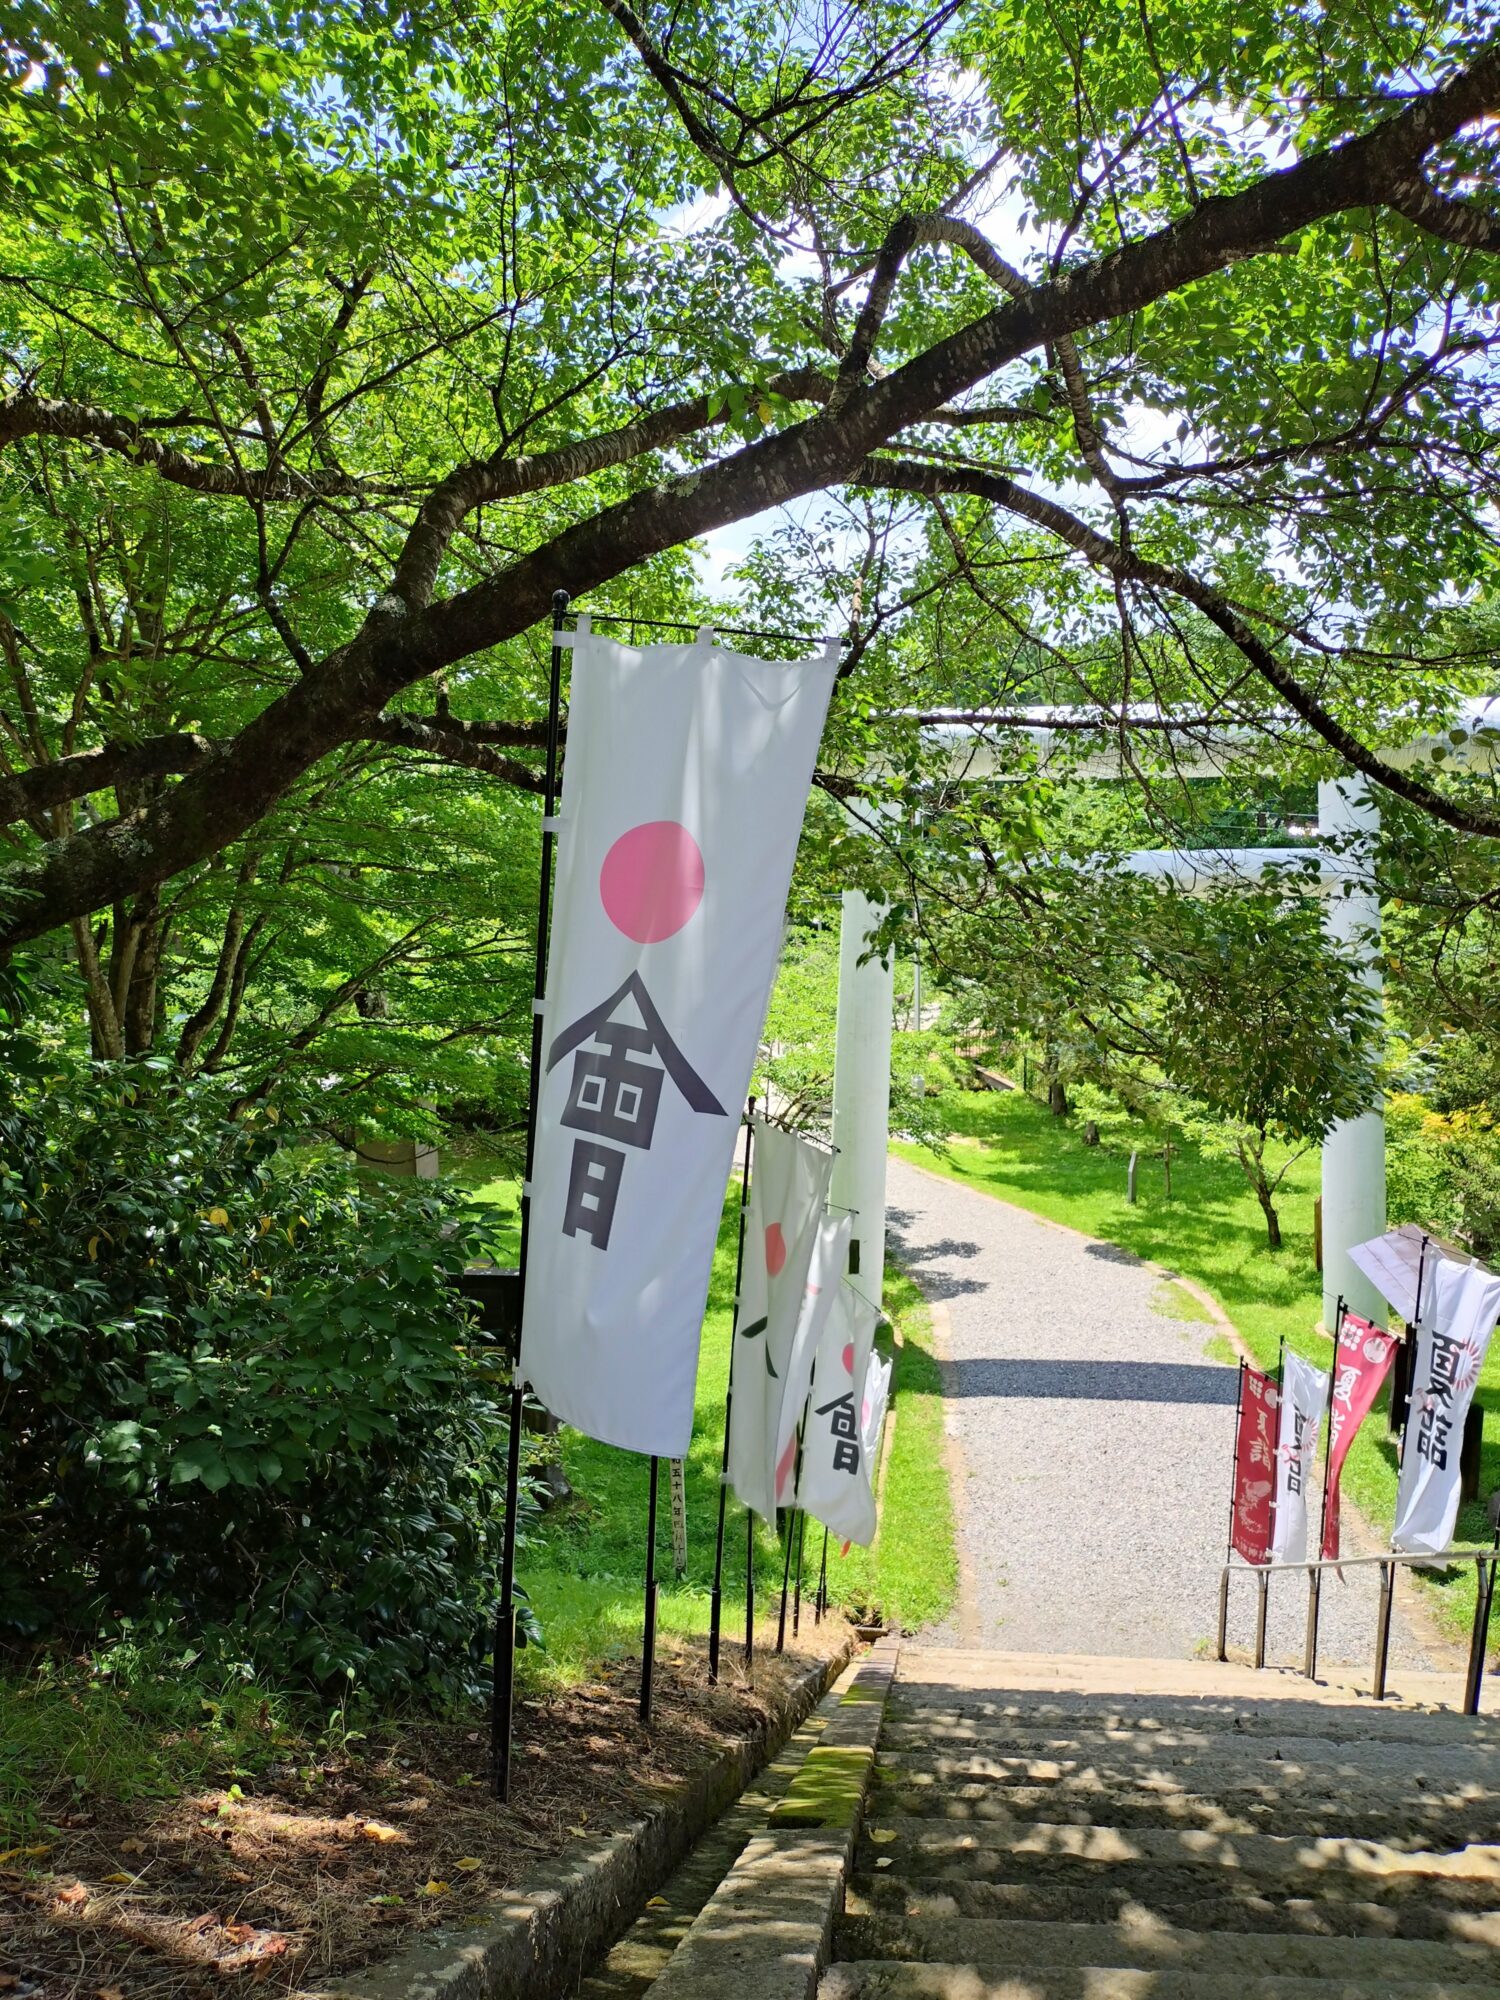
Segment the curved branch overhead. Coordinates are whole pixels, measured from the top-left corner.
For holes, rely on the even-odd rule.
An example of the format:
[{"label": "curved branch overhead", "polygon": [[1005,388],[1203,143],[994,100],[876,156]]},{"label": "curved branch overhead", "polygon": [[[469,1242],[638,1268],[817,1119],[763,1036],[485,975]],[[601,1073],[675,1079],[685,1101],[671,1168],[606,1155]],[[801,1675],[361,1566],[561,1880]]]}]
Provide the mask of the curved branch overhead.
[{"label": "curved branch overhead", "polygon": [[1229,639],[1310,730],[1365,777],[1434,818],[1460,831],[1500,840],[1500,814],[1453,799],[1391,763],[1342,724],[1281,659],[1240,608],[1217,589],[1185,569],[1153,561],[1121,546],[1055,501],[1031,492],[1005,476],[974,468],[956,468],[872,456],[861,469],[861,483],[934,499],[946,495],[969,494],[1046,530],[1111,578],[1179,598],[1195,607]]},{"label": "curved branch overhead", "polygon": [[[1364,237],[1374,215],[1453,262],[1493,251],[1495,224],[1479,205],[1437,191],[1452,178],[1442,152],[1500,109],[1500,44],[1492,40],[1440,81],[1400,98],[1372,92],[1369,127],[1203,196],[1193,181],[1171,222],[1119,218],[1089,251],[1064,234],[1054,268],[1018,269],[960,209],[973,195],[972,159],[925,161],[920,204],[904,206],[896,121],[888,160],[834,188],[821,161],[842,116],[932,61],[922,89],[951,88],[939,34],[966,28],[963,8],[903,15],[887,46],[801,64],[793,41],[757,104],[738,106],[726,79],[661,36],[654,11],[606,1],[592,61],[606,102],[637,121],[546,254],[607,275],[597,301],[546,292],[546,266],[527,265],[528,189],[498,185],[447,264],[493,255],[494,300],[448,297],[427,266],[376,267],[362,252],[358,179],[327,189],[351,244],[326,270],[299,267],[295,227],[282,244],[305,321],[267,363],[230,323],[234,285],[194,266],[191,291],[170,311],[150,214],[116,191],[99,227],[133,289],[129,313],[84,285],[25,293],[38,330],[63,329],[47,393],[18,354],[0,357],[16,379],[0,410],[0,465],[69,522],[85,464],[106,463],[114,486],[65,550],[36,557],[76,609],[87,664],[73,712],[51,717],[0,699],[0,803],[14,819],[60,812],[55,838],[30,844],[0,876],[0,948],[137,897],[237,842],[331,752],[374,741],[534,788],[532,724],[474,724],[392,708],[415,682],[475,668],[546,618],[553,593],[594,590],[714,531],[821,490],[878,486],[928,497],[970,492],[1058,536],[1114,580],[1191,602],[1338,754],[1423,810],[1469,832],[1500,835],[1500,822],[1383,763],[1330,713],[1261,634],[1262,621],[1189,571],[1139,556],[1126,509],[1159,482],[1116,470],[1107,369],[1164,301],[1212,302],[1249,265],[1335,220]],[[190,620],[217,620],[214,655],[244,696],[230,723],[200,722],[162,616],[188,539],[222,531],[185,525],[194,497],[235,500],[255,542],[254,586],[235,601],[193,608]],[[998,469],[920,461],[911,434],[1026,435],[1055,409],[1070,435],[1046,443],[1101,490],[1120,524],[1114,540]],[[738,204],[655,345],[639,300],[672,281],[674,251],[660,217],[704,188],[706,167]],[[81,327],[95,328],[122,380],[153,379],[150,408],[109,410],[71,356]],[[631,265],[626,216],[658,127],[671,127],[671,161],[639,197],[651,250]],[[149,681],[169,719],[145,741],[117,742],[111,707]],[[435,354],[421,439],[408,441],[396,397],[403,369]],[[0,623],[11,679],[25,683],[32,637],[7,615]],[[485,435],[447,416],[443,397],[475,394],[494,419]],[[822,280],[798,294],[775,262],[794,239]],[[98,822],[62,809],[113,787],[119,816]],[[124,615],[100,583],[101,554],[130,574]],[[313,620],[294,601],[303,561],[324,593]],[[400,354],[365,344],[371,314],[406,342]],[[1341,432],[1349,451],[1381,436],[1375,413]],[[851,326],[839,321],[852,270],[864,288]],[[493,115],[499,130],[525,110],[502,92]],[[781,285],[786,299],[754,323],[759,293]],[[268,627],[279,636],[273,673],[257,651]],[[559,159],[574,140],[562,118],[548,139]],[[975,313],[976,272],[1001,295]],[[913,93],[901,116],[931,118],[931,102]],[[359,471],[363,424],[382,441]],[[410,227],[438,231],[436,199]],[[942,302],[924,319],[929,280]],[[1464,431],[1453,449],[1484,452]],[[738,313],[754,328],[736,348]],[[79,750],[80,728],[106,740]]]}]

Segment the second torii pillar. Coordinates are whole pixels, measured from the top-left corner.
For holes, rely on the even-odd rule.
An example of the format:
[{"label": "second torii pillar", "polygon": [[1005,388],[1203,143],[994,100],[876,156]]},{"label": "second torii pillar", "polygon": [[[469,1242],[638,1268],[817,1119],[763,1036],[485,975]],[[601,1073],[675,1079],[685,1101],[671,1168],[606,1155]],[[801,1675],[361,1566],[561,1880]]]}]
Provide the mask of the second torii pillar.
[{"label": "second torii pillar", "polygon": [[885,1201],[894,979],[894,966],[874,957],[861,964],[869,934],[878,923],[878,912],[860,891],[845,891],[842,900],[832,1139],[837,1150],[832,1173],[830,1202],[854,1212],[853,1241],[857,1244],[858,1270],[850,1272],[854,1286],[872,1304],[881,1305],[885,1254]]}]

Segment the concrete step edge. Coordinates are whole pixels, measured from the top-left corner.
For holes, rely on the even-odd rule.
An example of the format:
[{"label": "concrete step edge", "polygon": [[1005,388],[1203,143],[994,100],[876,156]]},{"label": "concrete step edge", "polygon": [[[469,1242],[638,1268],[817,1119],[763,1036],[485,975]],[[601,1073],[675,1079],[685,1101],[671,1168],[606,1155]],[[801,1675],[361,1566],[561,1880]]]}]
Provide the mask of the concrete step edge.
[{"label": "concrete step edge", "polygon": [[876,1642],[839,1702],[837,1743],[811,1746],[801,1770],[695,1918],[650,1989],[652,2000],[743,2000],[807,2000],[825,1964],[871,1780],[875,1750],[899,1650],[894,1639]]},{"label": "concrete step edge", "polygon": [[1155,1923],[1135,1925],[972,1918],[900,1919],[883,1916],[846,1917],[838,1926],[839,1956],[962,1963],[1004,1971],[1087,1965],[1114,1965],[1127,1969],[1193,1970],[1310,1976],[1441,1978],[1463,1983],[1494,1982],[1497,1954],[1484,1944],[1381,1938],[1316,1937],[1262,1932],[1216,1933],[1182,1930]]},{"label": "concrete step edge", "polygon": [[818,1989],[817,2000],[1474,2000],[1476,1986],[1460,1982],[1388,1979],[1360,1980],[1226,1974],[1176,1973],[1102,1965],[1036,1969],[1024,1974],[987,1975],[981,1967],[957,1962],[895,1963],[883,1960],[841,1961],[830,1968]]}]

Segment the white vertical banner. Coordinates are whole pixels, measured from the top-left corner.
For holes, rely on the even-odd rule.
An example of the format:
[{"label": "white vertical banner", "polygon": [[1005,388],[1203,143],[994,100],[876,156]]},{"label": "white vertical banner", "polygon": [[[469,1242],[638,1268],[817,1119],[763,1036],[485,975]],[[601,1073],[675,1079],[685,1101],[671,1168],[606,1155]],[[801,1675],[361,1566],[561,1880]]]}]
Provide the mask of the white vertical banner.
[{"label": "white vertical banner", "polygon": [[575,636],[557,879],[537,1104],[520,1374],[554,1415],[603,1441],[645,1453],[681,1457],[689,1446],[702,1315],[739,1121],[777,961],[787,892],[836,664],[836,649],[793,665],[756,660],[707,642],[631,648],[580,630]]},{"label": "white vertical banner", "polygon": [[1432,1553],[1450,1545],[1460,1502],[1460,1454],[1466,1419],[1500,1308],[1500,1277],[1479,1266],[1465,1266],[1443,1257],[1423,1281],[1420,1316],[1415,1331],[1416,1349],[1392,1540],[1394,1548],[1405,1553]]},{"label": "white vertical banner", "polygon": [[1330,1375],[1288,1349],[1284,1357],[1276,1455],[1276,1481],[1270,1561],[1297,1564],[1307,1560],[1308,1489],[1316,1454],[1319,1428],[1327,1405]]},{"label": "white vertical banner", "polygon": [[794,1505],[794,1486],[799,1432],[813,1369],[832,1313],[836,1310],[844,1289],[843,1280],[849,1264],[853,1218],[846,1213],[824,1215],[819,1225],[786,1374],[786,1380],[775,1444],[773,1477],[775,1507]]},{"label": "white vertical banner", "polygon": [[797,1331],[807,1302],[810,1268],[824,1217],[833,1157],[826,1148],[756,1117],[753,1126],[751,1179],[734,1347],[727,1481],[740,1500],[769,1520],[776,1513],[775,1472],[784,1406],[799,1414],[806,1387],[805,1368],[799,1389],[789,1387]]},{"label": "white vertical banner", "polygon": [[825,1524],[840,1541],[867,1546],[873,1541],[877,1524],[872,1457],[865,1440],[862,1418],[878,1313],[844,1284],[822,1332],[808,1398],[796,1501],[809,1515]]},{"label": "white vertical banner", "polygon": [[872,1484],[878,1463],[883,1428],[888,1405],[893,1372],[893,1361],[885,1359],[877,1352],[873,1352],[870,1360],[862,1413],[862,1437],[871,1470]]}]

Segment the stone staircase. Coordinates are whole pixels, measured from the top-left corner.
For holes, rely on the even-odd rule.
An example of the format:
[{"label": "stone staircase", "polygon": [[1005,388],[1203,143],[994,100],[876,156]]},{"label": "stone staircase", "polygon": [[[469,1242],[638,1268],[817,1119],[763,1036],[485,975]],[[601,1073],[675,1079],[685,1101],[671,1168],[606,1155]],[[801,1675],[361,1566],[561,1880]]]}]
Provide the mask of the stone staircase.
[{"label": "stone staircase", "polygon": [[[1468,2000],[1500,1990],[1500,1788],[1500,1717],[1469,1718],[1410,1702],[1378,1708],[1349,1690],[1314,1688],[1292,1677],[1195,1663],[1078,1661],[1061,1670],[1033,1657],[903,1651],[881,1728],[874,1779],[818,2000],[1376,2000]],[[1448,1682],[1425,1692],[1456,1700]]]}]

